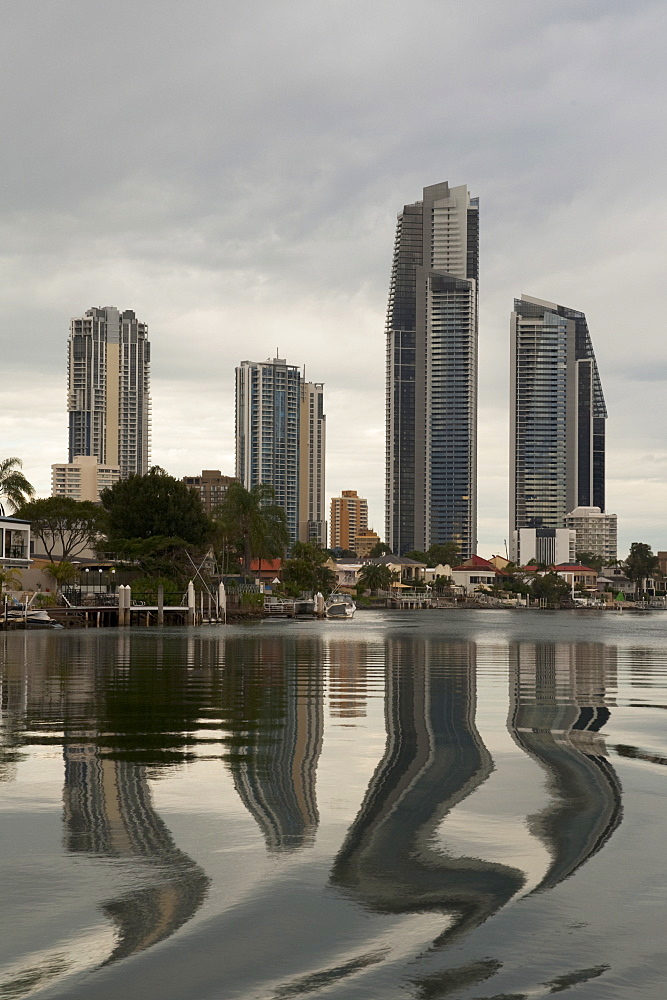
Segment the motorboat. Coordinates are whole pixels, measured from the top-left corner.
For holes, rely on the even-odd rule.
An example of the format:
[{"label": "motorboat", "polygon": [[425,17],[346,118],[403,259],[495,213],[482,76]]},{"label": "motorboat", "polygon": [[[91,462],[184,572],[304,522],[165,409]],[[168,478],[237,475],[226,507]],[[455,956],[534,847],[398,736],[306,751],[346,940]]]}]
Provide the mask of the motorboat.
[{"label": "motorboat", "polygon": [[331,594],[326,600],[324,606],[324,610],[326,618],[344,619],[348,619],[353,617],[356,610],[356,605],[352,598],[349,594],[340,593],[336,592]]},{"label": "motorboat", "polygon": [[23,624],[25,628],[34,629],[42,629],[46,628],[57,629],[63,629],[62,624],[52,619],[44,609],[25,609],[15,607],[7,610],[7,623]]}]

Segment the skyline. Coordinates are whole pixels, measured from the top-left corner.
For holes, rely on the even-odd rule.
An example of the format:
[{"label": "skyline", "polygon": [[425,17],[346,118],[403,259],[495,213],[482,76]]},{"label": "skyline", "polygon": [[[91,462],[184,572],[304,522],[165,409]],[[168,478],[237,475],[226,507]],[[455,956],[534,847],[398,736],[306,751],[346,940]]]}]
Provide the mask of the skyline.
[{"label": "skyline", "polygon": [[[480,197],[479,544],[480,555],[501,550],[508,531],[509,461],[509,326],[513,300],[524,294],[568,305],[587,314],[608,406],[607,510],[619,514],[619,556],[637,539],[667,549],[664,501],[667,461],[660,402],[667,371],[660,327],[667,205],[662,183],[667,146],[653,114],[667,83],[660,42],[667,24],[667,12],[657,3],[584,2],[482,4],[355,5],[342,1],[317,10],[299,1],[278,12],[267,2],[231,12],[205,0],[193,11],[175,3],[120,4],[104,13],[67,0],[54,11],[29,2],[5,15],[5,84],[3,172],[6,182],[2,219],[6,277],[2,285],[0,436],[2,454],[22,457],[26,474],[43,496],[50,492],[50,467],[67,459],[66,348],[69,320],[96,304],[131,308],[149,327],[152,346],[153,461],[180,478],[209,467],[234,472],[234,370],[243,357],[268,358],[275,350],[325,385],[327,421],[327,498],[352,488],[369,501],[369,525],[384,534],[384,367],[386,298],[397,209],[443,177]],[[101,31],[117,71],[81,77],[80,52],[94,48]],[[396,61],[421,67],[410,80],[396,73]],[[28,50],[36,73],[21,71]],[[433,31],[414,33],[427,16]]]}]

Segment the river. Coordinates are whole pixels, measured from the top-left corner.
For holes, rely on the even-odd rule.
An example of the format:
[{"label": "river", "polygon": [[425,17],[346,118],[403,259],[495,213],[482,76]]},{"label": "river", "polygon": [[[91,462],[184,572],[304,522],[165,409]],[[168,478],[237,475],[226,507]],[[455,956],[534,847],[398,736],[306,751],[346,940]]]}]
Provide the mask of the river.
[{"label": "river", "polygon": [[665,946],[667,702],[667,614],[473,611],[372,612],[344,621],[276,621],[216,627],[0,633],[0,767],[1,877],[0,1000],[30,997],[86,1000],[281,1000],[325,997],[334,1000],[530,1000],[562,992],[585,1000],[661,1000],[667,993]]}]

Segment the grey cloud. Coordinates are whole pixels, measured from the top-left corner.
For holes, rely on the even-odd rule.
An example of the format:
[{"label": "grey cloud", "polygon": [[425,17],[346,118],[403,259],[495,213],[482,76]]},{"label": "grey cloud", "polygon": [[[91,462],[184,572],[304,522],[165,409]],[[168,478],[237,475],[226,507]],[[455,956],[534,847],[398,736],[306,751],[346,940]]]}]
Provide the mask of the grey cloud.
[{"label": "grey cloud", "polygon": [[[381,525],[384,403],[383,322],[396,211],[438,179],[467,184],[481,199],[482,232],[480,394],[480,480],[483,546],[498,547],[497,522],[506,516],[506,486],[497,482],[507,409],[508,316],[514,296],[525,291],[583,309],[588,315],[611,414],[609,467],[611,480],[623,467],[629,439],[653,435],[650,448],[658,454],[659,418],[646,428],[643,381],[665,377],[661,316],[667,204],[663,182],[667,142],[655,120],[667,79],[662,46],[667,20],[665,5],[647,0],[630,5],[623,0],[526,0],[416,3],[289,0],[285,3],[220,4],[217,0],[120,0],[102,7],[83,0],[27,1],[4,9],[0,56],[3,199],[0,214],[5,279],[0,286],[0,347],[13,379],[55,378],[39,402],[64,409],[64,346],[69,317],[96,303],[133,308],[149,322],[154,348],[155,458],[181,474],[230,453],[233,366],[243,357],[265,357],[275,348],[328,385],[333,488],[358,485],[373,496],[372,520]],[[0,440],[20,446],[21,404],[3,394]],[[63,457],[65,414],[44,433],[56,461]],[[649,526],[667,548],[664,506],[653,498]],[[173,412],[188,411],[195,448],[184,449]],[[370,429],[363,463],[350,453],[349,442],[365,425]],[[37,428],[27,444],[37,464],[45,454]],[[39,344],[27,367],[15,343]]]}]

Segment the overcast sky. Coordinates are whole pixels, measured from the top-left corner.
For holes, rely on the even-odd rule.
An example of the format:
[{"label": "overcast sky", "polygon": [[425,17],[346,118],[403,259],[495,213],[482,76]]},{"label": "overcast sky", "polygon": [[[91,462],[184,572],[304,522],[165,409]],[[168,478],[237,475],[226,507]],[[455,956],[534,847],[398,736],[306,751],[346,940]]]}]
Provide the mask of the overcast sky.
[{"label": "overcast sky", "polygon": [[212,467],[234,474],[234,368],[241,359],[264,360],[276,352],[325,385],[328,428],[327,495],[354,488],[369,500],[370,523],[384,534],[384,322],[396,213],[426,186],[444,179],[480,197],[480,285],[479,552],[502,551],[507,532],[509,315],[514,296],[524,292],[586,312],[609,410],[607,509],[619,513],[620,554],[636,539],[667,550],[665,287],[667,212],[665,104],[667,5],[656,0],[270,0],[118,0],[105,4],[81,0],[4,0],[0,6],[1,192],[0,457],[17,454],[42,496],[50,492],[50,464],[67,459],[66,348],[69,320],[94,305],[133,309],[148,325],[152,347],[153,461],[179,477]]}]

